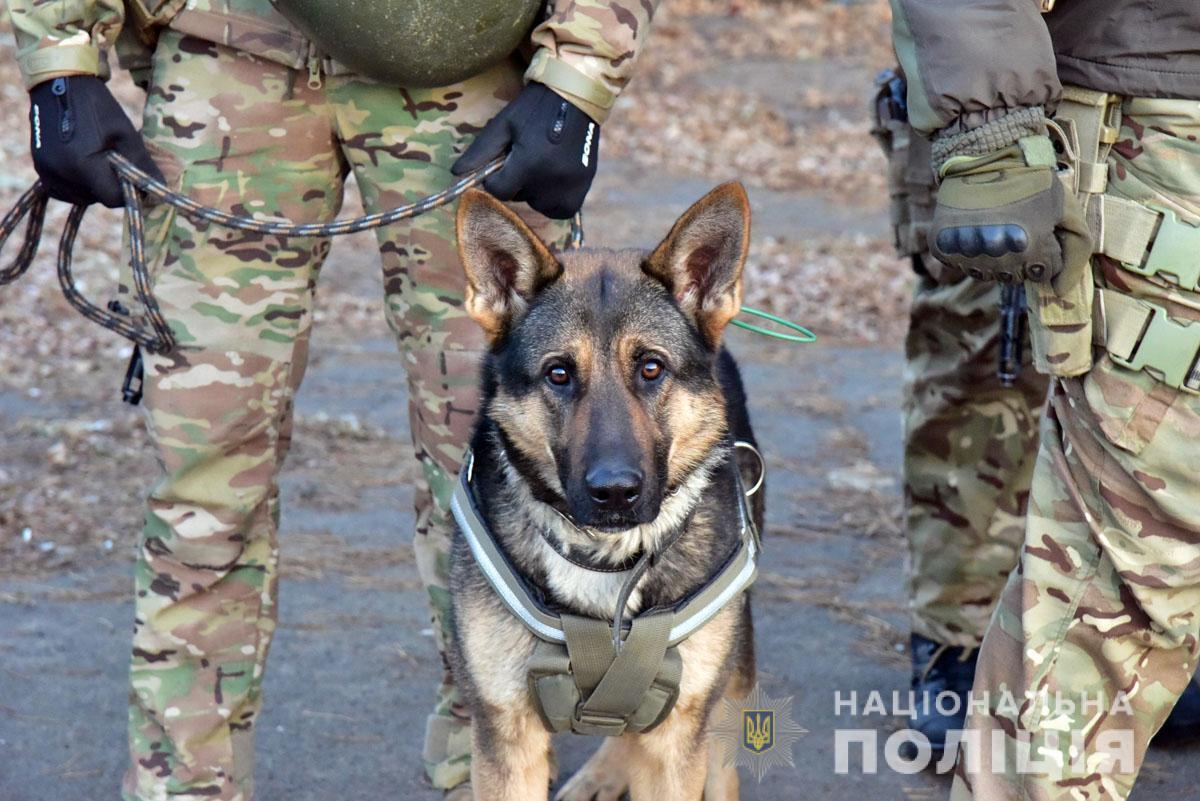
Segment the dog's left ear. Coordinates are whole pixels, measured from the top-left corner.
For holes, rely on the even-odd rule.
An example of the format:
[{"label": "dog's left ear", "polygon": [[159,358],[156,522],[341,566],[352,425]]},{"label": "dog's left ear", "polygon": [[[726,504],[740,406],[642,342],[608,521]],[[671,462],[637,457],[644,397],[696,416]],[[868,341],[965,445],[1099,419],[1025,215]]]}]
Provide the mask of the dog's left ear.
[{"label": "dog's left ear", "polygon": [[673,294],[682,309],[693,318],[707,343],[715,349],[719,346],[724,328],[740,309],[742,296],[742,274],[749,246],[750,212],[747,194],[740,183],[730,182],[717,187],[686,211],[643,265],[643,271],[664,284]]},{"label": "dog's left ear", "polygon": [[457,246],[467,277],[466,307],[469,314],[484,330],[493,343],[506,332],[536,294],[562,274],[562,266],[535,233],[511,210],[488,193],[472,189],[462,195],[457,214]]}]

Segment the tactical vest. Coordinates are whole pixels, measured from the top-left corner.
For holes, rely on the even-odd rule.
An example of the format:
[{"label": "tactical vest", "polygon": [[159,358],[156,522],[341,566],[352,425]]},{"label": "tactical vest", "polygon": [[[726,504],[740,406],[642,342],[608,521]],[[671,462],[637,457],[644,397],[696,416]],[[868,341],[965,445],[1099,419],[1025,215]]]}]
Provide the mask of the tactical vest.
[{"label": "tactical vest", "polygon": [[541,718],[548,731],[608,736],[651,730],[668,715],[677,700],[683,668],[677,645],[709,621],[752,584],[756,576],[760,545],[759,534],[749,512],[740,476],[736,469],[740,522],[740,545],[704,586],[673,607],[650,609],[635,616],[616,642],[610,621],[562,613],[547,607],[527,585],[498,544],[479,511],[472,486],[473,456],[468,453],[451,502],[451,510],[483,575],[509,612],[538,639],[527,667],[527,684]]},{"label": "tactical vest", "polygon": [[545,0],[441,0],[432,6],[392,0],[356,0],[336,3],[316,0],[126,0],[130,21],[144,43],[151,45],[162,27],[236,49],[290,68],[308,70],[314,81],[321,75],[358,73],[399,86],[444,86],[477,74],[517,50],[533,28]]}]

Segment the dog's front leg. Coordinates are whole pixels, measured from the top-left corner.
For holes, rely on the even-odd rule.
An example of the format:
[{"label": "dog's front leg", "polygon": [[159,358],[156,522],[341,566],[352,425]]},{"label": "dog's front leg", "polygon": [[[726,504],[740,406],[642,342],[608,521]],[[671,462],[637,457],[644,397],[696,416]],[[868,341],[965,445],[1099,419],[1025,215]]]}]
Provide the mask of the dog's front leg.
[{"label": "dog's front leg", "polygon": [[668,718],[652,731],[641,735],[633,735],[635,741],[630,749],[630,793],[632,801],[701,801],[705,786],[708,764],[708,738],[703,735],[703,714],[699,708],[681,707],[677,705]]},{"label": "dog's front leg", "polygon": [[475,801],[536,801],[547,798],[551,773],[550,736],[538,716],[531,710],[504,710],[492,708],[484,715],[476,715],[473,730],[473,748],[471,778]]},{"label": "dog's front leg", "polygon": [[604,738],[599,748],[554,796],[554,801],[617,801],[629,790],[628,770],[631,758],[632,736]]}]

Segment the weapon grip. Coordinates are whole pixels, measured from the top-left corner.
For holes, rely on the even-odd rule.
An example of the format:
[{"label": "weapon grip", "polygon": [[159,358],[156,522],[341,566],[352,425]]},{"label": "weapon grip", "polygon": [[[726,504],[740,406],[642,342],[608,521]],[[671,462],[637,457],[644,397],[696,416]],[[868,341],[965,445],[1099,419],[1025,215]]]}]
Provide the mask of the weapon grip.
[{"label": "weapon grip", "polygon": [[1021,371],[1023,346],[1025,334],[1025,314],[1027,303],[1024,285],[1019,283],[1002,284],[1000,307],[1000,332],[999,361],[997,375],[1003,387],[1011,387],[1016,383]]}]

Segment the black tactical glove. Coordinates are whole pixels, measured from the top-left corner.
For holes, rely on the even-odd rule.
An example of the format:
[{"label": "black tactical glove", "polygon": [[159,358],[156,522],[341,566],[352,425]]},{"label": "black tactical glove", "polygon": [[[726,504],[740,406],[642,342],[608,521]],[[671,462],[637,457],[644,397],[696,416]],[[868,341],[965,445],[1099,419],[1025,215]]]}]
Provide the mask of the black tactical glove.
[{"label": "black tactical glove", "polygon": [[107,157],[108,151],[115,151],[125,156],[138,167],[161,179],[161,173],[152,160],[141,137],[102,80],[94,76],[69,76],[50,80],[36,85],[31,91],[31,150],[35,169],[50,196],[70,203],[87,205],[97,202],[111,208],[124,206],[123,197],[118,177]]},{"label": "black tactical glove", "polygon": [[549,218],[567,219],[579,211],[596,173],[600,128],[588,115],[542,84],[529,83],[515,99],[490,121],[461,158],[452,167],[453,174],[461,175],[481,167],[506,151],[510,153],[504,167],[484,181],[484,188],[501,200],[522,201]]}]

